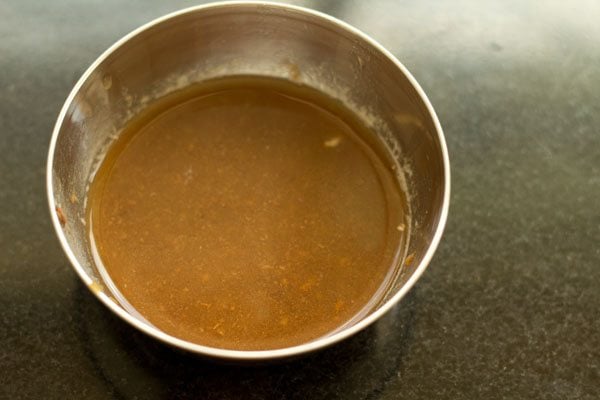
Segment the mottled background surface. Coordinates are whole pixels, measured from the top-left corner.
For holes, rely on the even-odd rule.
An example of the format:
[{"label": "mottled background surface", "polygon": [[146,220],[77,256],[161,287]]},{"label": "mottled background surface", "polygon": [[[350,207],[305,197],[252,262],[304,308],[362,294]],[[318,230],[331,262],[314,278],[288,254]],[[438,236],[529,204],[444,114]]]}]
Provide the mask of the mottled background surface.
[{"label": "mottled background surface", "polygon": [[370,329],[337,346],[304,359],[275,366],[247,368],[219,366],[170,350],[138,333],[108,312],[83,286],[62,253],[49,221],[44,186],[45,159],[53,123],[71,87],[91,62],[114,41],[141,24],[170,11],[194,4],[186,1],[0,1],[0,399],[157,399],[161,398],[244,399],[600,399],[600,13],[599,1],[309,1],[295,3],[319,9],[352,23],[388,47],[412,72],[430,97],[444,127],[452,166],[452,201],[446,234],[430,267],[409,295],[389,314]]}]

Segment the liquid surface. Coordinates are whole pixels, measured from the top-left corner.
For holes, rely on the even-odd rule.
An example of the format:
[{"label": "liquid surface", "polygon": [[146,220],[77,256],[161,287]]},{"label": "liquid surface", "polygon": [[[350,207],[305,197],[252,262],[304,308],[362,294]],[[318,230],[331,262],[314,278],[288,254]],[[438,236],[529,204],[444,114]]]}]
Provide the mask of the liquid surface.
[{"label": "liquid surface", "polygon": [[403,243],[401,227],[405,222],[405,201],[386,155],[365,139],[370,134],[337,104],[317,93],[283,81],[250,77],[215,81],[160,102],[129,125],[109,151],[91,187],[89,216],[92,242],[98,263],[102,264],[123,304],[166,333],[199,344],[227,349],[266,350],[301,344],[331,333],[371,309],[383,295],[396,271],[398,254]]}]

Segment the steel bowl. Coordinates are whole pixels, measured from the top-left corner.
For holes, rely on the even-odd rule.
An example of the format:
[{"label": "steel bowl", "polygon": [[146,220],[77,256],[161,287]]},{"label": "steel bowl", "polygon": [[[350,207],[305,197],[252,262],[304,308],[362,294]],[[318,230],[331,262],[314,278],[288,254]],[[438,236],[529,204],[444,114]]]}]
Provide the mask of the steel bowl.
[{"label": "steel bowl", "polygon": [[[114,313],[141,331],[172,346],[202,355],[230,360],[260,361],[300,355],[334,344],[369,326],[396,304],[414,284],[428,265],[440,240],[448,212],[450,180],[448,154],[441,126],[427,97],[410,73],[394,56],[368,36],[344,22],[319,12],[294,6],[261,2],[224,2],[188,8],[154,20],[128,34],[105,51],[86,71],[72,90],[59,114],[51,139],[47,167],[47,191],[52,221],[61,244],[74,269],[98,299]],[[392,286],[378,306],[359,321],[332,334],[297,346],[265,351],[237,351],[204,346],[172,337],[125,310],[108,289],[93,262],[86,225],[86,193],[107,149],[131,118],[155,100],[181,88],[212,78],[230,75],[256,75],[283,78],[315,88],[341,101],[368,124],[393,155],[399,168],[399,177],[408,194],[411,223],[405,228],[408,235],[408,248]]]}]

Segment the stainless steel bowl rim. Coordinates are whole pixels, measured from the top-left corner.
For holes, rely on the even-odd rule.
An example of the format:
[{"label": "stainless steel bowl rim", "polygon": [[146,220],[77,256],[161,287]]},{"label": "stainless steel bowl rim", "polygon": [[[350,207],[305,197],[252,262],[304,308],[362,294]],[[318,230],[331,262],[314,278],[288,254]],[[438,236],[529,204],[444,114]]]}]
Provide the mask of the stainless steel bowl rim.
[{"label": "stainless steel bowl rim", "polygon": [[[186,8],[155,19],[134,30],[120,39],[100,55],[83,74],[69,94],[60,112],[52,133],[48,155],[46,175],[47,193],[51,218],[61,245],[70,262],[80,277],[96,297],[123,320],[149,335],[165,343],[194,353],[223,359],[256,361],[290,357],[314,351],[336,343],[362,330],[374,322],[398,303],[401,298],[409,291],[423,273],[435,253],[444,229],[448,214],[450,191],[450,169],[447,149],[442,129],[436,114],[425,93],[406,67],[387,50],[368,35],[345,22],[326,14],[307,8],[279,3],[259,1],[228,1],[212,3]],[[234,7],[238,5],[250,5],[274,7],[302,12],[324,19],[337,26],[352,33],[371,45],[388,58],[400,69],[419,95],[429,114],[435,127],[441,150],[444,173],[444,187],[442,207],[438,224],[426,253],[412,275],[397,293],[377,310],[356,324],[337,333],[301,345],[273,350],[248,351],[223,349],[204,346],[176,338],[142,322],[129,314],[105,293],[101,291],[92,290],[93,279],[84,270],[71,249],[64,234],[58,217],[55,211],[56,205],[53,187],[52,169],[56,145],[60,129],[73,100],[82,86],[98,66],[118,48],[135,36],[166,20],[185,14],[209,8]]]}]

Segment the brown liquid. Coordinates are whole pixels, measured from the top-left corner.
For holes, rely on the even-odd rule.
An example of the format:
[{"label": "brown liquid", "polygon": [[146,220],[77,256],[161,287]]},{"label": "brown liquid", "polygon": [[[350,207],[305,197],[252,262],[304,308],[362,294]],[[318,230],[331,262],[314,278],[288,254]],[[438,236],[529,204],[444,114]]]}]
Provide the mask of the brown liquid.
[{"label": "brown liquid", "polygon": [[405,201],[388,159],[362,125],[339,104],[313,91],[284,81],[254,77],[240,77],[212,81],[162,100],[130,124],[109,151],[92,185],[89,214],[93,246],[125,304],[161,330],[176,337],[204,345],[230,349],[261,350],[297,345],[330,333],[376,306],[397,270],[397,259],[405,238],[397,227],[405,223]]}]

